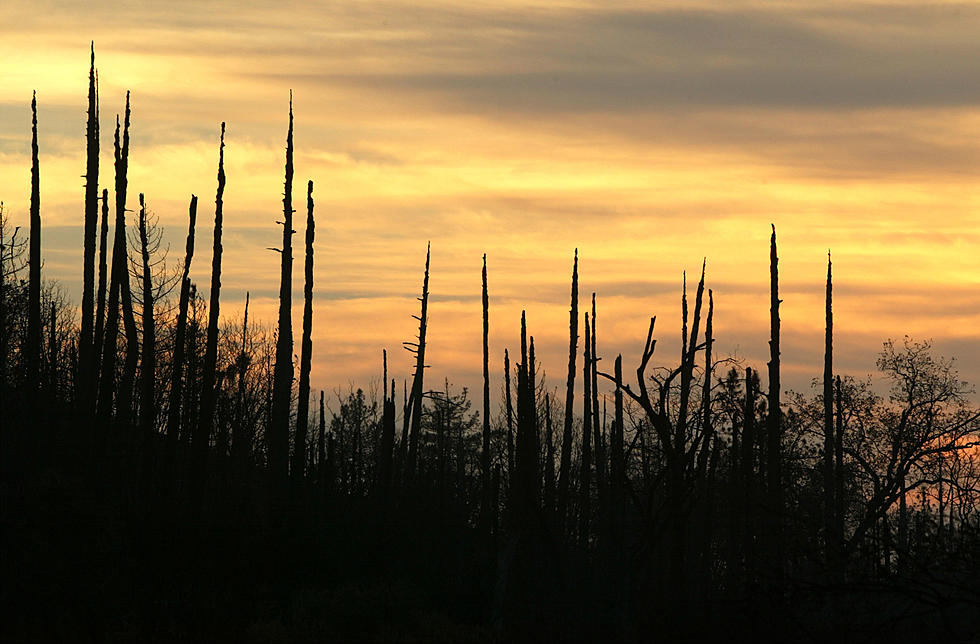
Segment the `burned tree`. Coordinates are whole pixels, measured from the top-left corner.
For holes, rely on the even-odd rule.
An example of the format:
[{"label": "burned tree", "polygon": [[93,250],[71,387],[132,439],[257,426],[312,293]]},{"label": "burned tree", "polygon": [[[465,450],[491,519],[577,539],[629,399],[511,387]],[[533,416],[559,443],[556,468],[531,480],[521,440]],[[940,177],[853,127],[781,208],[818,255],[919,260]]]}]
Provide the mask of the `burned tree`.
[{"label": "burned tree", "polygon": [[189,209],[189,224],[182,272],[172,361],[168,408],[167,429],[167,444],[168,458],[172,458],[176,446],[179,433],[182,403],[182,384],[184,368],[188,311],[191,294],[191,285],[189,273],[194,250],[194,241],[197,210],[197,197],[192,194]]},{"label": "burned tree", "polygon": [[419,322],[418,343],[404,342],[404,347],[415,355],[416,363],[409,403],[410,411],[410,427],[407,468],[407,481],[413,481],[418,467],[418,453],[421,428],[423,384],[427,323],[427,311],[429,291],[430,245],[427,249],[422,294],[420,316],[414,316]]},{"label": "burned tree", "polygon": [[32,116],[32,155],[30,211],[28,299],[28,321],[26,347],[27,387],[29,392],[40,384],[41,322],[41,235],[40,202],[36,91],[31,102]]},{"label": "burned tree", "polygon": [[578,256],[576,248],[573,262],[569,330],[569,353],[562,441],[557,493],[558,497],[558,516],[559,524],[563,526],[567,519],[570,483],[571,479],[571,464],[574,392],[575,368],[578,335]]},{"label": "burned tree", "polygon": [[292,227],[293,137],[293,121],[292,96],[290,92],[289,119],[286,147],[285,174],[283,202],[282,240],[281,257],[281,267],[277,337],[271,416],[268,434],[269,464],[273,497],[280,503],[285,495],[288,478],[290,400],[293,375],[292,351],[293,345],[291,318],[292,262],[292,236],[295,232]]},{"label": "burned tree", "polygon": [[200,414],[192,436],[192,457],[190,483],[192,503],[199,509],[205,480],[207,455],[215,410],[215,391],[221,276],[223,209],[223,197],[226,181],[223,163],[224,159],[224,145],[225,123],[221,123],[215,216],[214,224],[212,264],[206,341],[202,382]]},{"label": "burned tree", "polygon": [[94,47],[94,41],[91,46],[91,56],[88,95],[88,115],[86,133],[87,159],[85,181],[84,223],[83,244],[83,290],[81,306],[81,325],[78,352],[79,361],[78,380],[76,384],[77,397],[85,410],[90,412],[93,404],[95,346],[94,337],[94,301],[96,237],[98,218],[99,144],[99,130]]},{"label": "burned tree", "polygon": [[115,392],[115,381],[117,346],[121,295],[124,283],[128,286],[127,249],[125,226],[125,211],[127,184],[128,152],[130,116],[129,92],[127,96],[122,143],[120,145],[120,124],[117,116],[114,140],[115,192],[115,224],[110,276],[109,293],[107,306],[98,403],[98,416],[103,419],[107,419],[111,416]]},{"label": "burned tree", "polygon": [[306,457],[306,445],[309,417],[310,377],[312,346],[311,336],[312,328],[312,315],[314,252],[313,248],[315,231],[313,191],[313,181],[308,181],[307,210],[304,297],[303,330],[301,345],[300,375],[297,408],[296,430],[293,459],[293,480],[298,485],[304,479],[304,468]]}]

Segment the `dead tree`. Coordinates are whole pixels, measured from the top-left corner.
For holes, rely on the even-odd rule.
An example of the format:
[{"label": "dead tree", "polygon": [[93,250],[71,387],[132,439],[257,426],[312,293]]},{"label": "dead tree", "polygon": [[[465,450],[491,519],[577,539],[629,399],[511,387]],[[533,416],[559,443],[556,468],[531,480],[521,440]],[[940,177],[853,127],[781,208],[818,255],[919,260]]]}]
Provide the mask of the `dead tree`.
[{"label": "dead tree", "polygon": [[551,402],[550,395],[546,393],[545,398],[545,450],[544,473],[544,506],[546,511],[549,516],[555,511],[556,491],[554,449],[554,442],[551,412]]},{"label": "dead tree", "polygon": [[312,330],[313,298],[314,239],[315,233],[313,189],[313,181],[308,181],[307,207],[307,217],[305,241],[305,266],[303,332],[301,343],[300,375],[297,408],[296,430],[293,459],[293,481],[297,486],[304,480],[304,467],[306,459],[306,444],[309,418],[310,378],[312,347],[311,334]]},{"label": "dead tree", "polygon": [[86,137],[87,155],[85,182],[85,200],[83,244],[83,290],[81,306],[81,325],[78,351],[79,361],[78,380],[76,384],[77,398],[87,412],[91,413],[93,402],[95,345],[94,340],[94,302],[96,238],[98,218],[99,142],[99,128],[96,83],[94,61],[95,63],[94,41],[91,46]]},{"label": "dead tree", "polygon": [[490,402],[489,359],[489,346],[488,342],[489,328],[489,307],[487,273],[486,254],[484,254],[482,272],[482,307],[483,407],[482,431],[481,470],[481,526],[485,533],[490,530],[490,515],[493,510],[491,506],[492,500],[491,479]]},{"label": "dead tree", "polygon": [[108,202],[108,189],[103,189],[101,197],[101,215],[99,253],[97,306],[96,310],[94,339],[93,362],[93,398],[97,393],[97,385],[101,354],[104,338],[107,277],[107,252],[108,218],[109,209]]},{"label": "dead tree", "polygon": [[511,388],[509,352],[505,348],[504,357],[504,371],[505,399],[507,430],[507,470],[509,493],[512,492],[515,469],[514,419]]},{"label": "dead tree", "polygon": [[589,366],[591,382],[592,408],[593,449],[598,507],[605,511],[606,505],[606,481],[607,477],[605,447],[602,434],[602,421],[599,414],[598,383],[598,359],[596,345],[597,326],[596,295],[593,291],[592,295],[591,342],[591,362]]},{"label": "dead tree", "polygon": [[591,334],[589,312],[585,313],[585,323],[583,373],[584,382],[583,401],[583,422],[581,456],[581,473],[579,479],[580,486],[579,503],[579,538],[582,545],[587,545],[589,541],[589,529],[591,509],[591,489],[592,447],[590,438],[591,434],[592,420],[591,371],[592,367],[591,348]]},{"label": "dead tree", "polygon": [[189,209],[189,226],[186,242],[176,323],[168,407],[167,430],[167,446],[168,460],[172,459],[176,448],[180,425],[182,402],[182,384],[185,356],[188,311],[191,287],[189,272],[194,250],[194,242],[197,208],[197,197],[192,194]]},{"label": "dead tree", "polygon": [[281,258],[281,273],[279,299],[278,328],[274,374],[271,421],[268,433],[269,467],[271,475],[272,495],[278,505],[284,498],[288,482],[290,401],[293,375],[292,351],[293,347],[291,316],[292,264],[292,236],[295,232],[292,226],[293,138],[293,121],[292,96],[290,92],[289,121],[287,137],[283,204],[282,239]]},{"label": "dead tree", "polygon": [[127,96],[122,144],[120,142],[120,123],[117,115],[114,139],[115,196],[115,223],[108,300],[107,306],[98,401],[98,416],[105,420],[111,416],[115,392],[115,378],[121,292],[123,283],[128,284],[127,249],[125,226],[125,211],[127,184],[128,146],[130,117],[129,92]]},{"label": "dead tree", "polygon": [[40,293],[41,269],[41,230],[40,207],[39,170],[37,127],[37,105],[35,92],[32,99],[32,157],[30,211],[28,304],[27,353],[26,359],[27,375],[26,389],[33,392],[40,383],[41,312]]},{"label": "dead tree", "polygon": [[567,519],[570,482],[571,478],[571,464],[574,392],[575,368],[578,335],[578,257],[576,248],[573,264],[569,329],[569,347],[568,370],[566,385],[563,436],[558,481],[558,519],[563,527]]},{"label": "dead tree", "polygon": [[383,349],[383,381],[384,385],[382,427],[380,446],[380,455],[378,460],[377,490],[386,507],[390,500],[393,471],[393,456],[395,432],[395,389],[394,380],[391,381],[391,394],[390,399],[388,393],[387,351]]},{"label": "dead tree", "polygon": [[775,228],[773,224],[770,248],[770,357],[768,365],[769,376],[768,407],[766,422],[766,453],[767,499],[770,520],[769,535],[773,567],[777,577],[782,569],[783,550],[782,521],[783,506],[781,433],[782,431],[780,397],[780,328],[778,282],[778,263]]},{"label": "dead tree", "polygon": [[144,195],[139,193],[140,208],[138,225],[141,253],[143,302],[142,311],[143,341],[140,375],[140,422],[143,445],[143,469],[141,477],[142,496],[145,502],[149,502],[149,487],[153,466],[156,413],[155,383],[156,373],[156,339],[154,315],[153,288],[151,277],[150,258],[147,229],[147,219]]},{"label": "dead tree", "polygon": [[427,250],[422,295],[419,299],[421,303],[420,316],[414,316],[419,322],[418,343],[407,342],[403,343],[406,349],[415,354],[416,363],[411,396],[411,405],[410,410],[411,418],[407,470],[407,479],[413,482],[417,471],[418,463],[418,451],[421,429],[423,383],[427,322],[427,315],[430,256],[430,245]]},{"label": "dead tree", "polygon": [[828,253],[825,305],[825,346],[823,384],[824,437],[823,453],[824,531],[825,549],[828,563],[832,563],[839,545],[835,540],[836,506],[834,496],[835,485],[834,478],[834,458],[835,447],[834,443],[833,382],[833,326],[832,303],[832,269],[830,253]]},{"label": "dead tree", "polygon": [[236,359],[235,370],[237,377],[237,390],[235,408],[235,420],[232,432],[232,438],[231,453],[234,466],[238,472],[243,472],[250,445],[250,437],[246,438],[247,433],[246,404],[246,378],[250,362],[250,358],[247,351],[248,331],[248,312],[250,295],[247,290],[244,312],[240,350]]},{"label": "dead tree", "polygon": [[192,437],[192,454],[190,480],[191,503],[196,510],[200,508],[206,476],[207,455],[214,418],[216,393],[215,389],[221,278],[223,210],[223,196],[226,180],[223,164],[225,123],[221,123],[215,216],[214,225],[209,307],[201,396],[200,412]]}]

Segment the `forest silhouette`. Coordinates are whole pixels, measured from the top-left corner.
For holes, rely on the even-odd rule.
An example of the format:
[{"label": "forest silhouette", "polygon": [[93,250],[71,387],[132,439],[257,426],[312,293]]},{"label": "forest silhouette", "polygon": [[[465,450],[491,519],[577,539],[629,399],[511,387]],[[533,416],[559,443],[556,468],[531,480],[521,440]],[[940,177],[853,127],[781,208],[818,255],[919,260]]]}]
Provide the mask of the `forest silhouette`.
[{"label": "forest silhouette", "polygon": [[622,356],[603,355],[596,294],[581,302],[577,249],[571,256],[567,371],[563,391],[544,386],[531,323],[522,314],[510,333],[515,353],[489,354],[489,259],[482,261],[482,387],[479,398],[427,372],[430,249],[426,248],[415,337],[402,343],[415,359],[411,382],[396,383],[385,350],[378,355],[383,397],[354,387],[329,414],[323,392],[311,389],[313,320],[329,324],[329,311],[314,302],[316,269],[314,182],[306,183],[301,336],[297,356],[291,317],[295,228],[292,95],[286,128],[281,229],[279,315],[271,330],[249,318],[249,297],[239,319],[221,310],[225,123],[218,136],[210,282],[205,299],[191,279],[200,200],[191,195],[184,257],[168,265],[160,228],[143,195],[127,196],[132,112],[129,97],[114,126],[112,194],[99,166],[100,107],[93,45],[88,85],[81,306],[43,275],[37,105],[33,98],[29,227],[25,235],[0,204],[0,417],[2,421],[2,636],[5,640],[316,641],[894,641],[980,640],[980,410],[951,360],[938,355],[928,341],[886,340],[877,358],[882,385],[834,369],[833,264],[827,255],[824,362],[811,394],[782,391],[780,375],[780,308],[777,230],[770,229],[770,359],[763,369],[717,353],[713,340],[714,297],[703,266],[695,287],[681,284],[681,355],[669,358],[655,352],[658,333],[676,333],[677,322],[651,317],[638,364],[624,366]]}]

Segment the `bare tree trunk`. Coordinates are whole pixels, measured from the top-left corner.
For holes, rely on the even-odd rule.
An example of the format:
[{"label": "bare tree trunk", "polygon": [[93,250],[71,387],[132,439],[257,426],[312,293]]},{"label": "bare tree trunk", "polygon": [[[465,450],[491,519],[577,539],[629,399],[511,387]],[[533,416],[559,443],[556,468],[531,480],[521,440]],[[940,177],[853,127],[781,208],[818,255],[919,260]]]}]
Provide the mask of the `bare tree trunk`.
[{"label": "bare tree trunk", "polygon": [[513,412],[511,388],[509,352],[505,348],[504,361],[505,401],[506,409],[507,431],[507,455],[508,459],[507,464],[508,468],[507,472],[509,489],[509,495],[508,500],[512,502],[515,472],[515,454]]},{"label": "bare tree trunk", "polygon": [[597,368],[598,360],[596,345],[597,327],[596,295],[593,291],[592,295],[591,358],[590,369],[592,405],[593,441],[593,451],[595,463],[595,471],[598,496],[597,500],[598,506],[603,513],[607,509],[606,488],[606,482],[607,478],[605,448],[603,440],[600,417],[599,413]]},{"label": "bare tree trunk", "polygon": [[392,482],[393,454],[395,430],[395,390],[394,381],[391,382],[391,398],[388,397],[388,385],[387,352],[383,349],[383,371],[384,393],[383,402],[382,433],[380,443],[380,455],[377,460],[378,464],[377,488],[386,511],[389,506]]},{"label": "bare tree trunk", "polygon": [[752,369],[747,366],[745,377],[745,396],[743,410],[742,456],[740,466],[742,477],[743,496],[742,503],[743,545],[742,549],[745,563],[745,576],[750,588],[754,582],[755,572],[755,540],[757,515],[755,461],[755,394]]},{"label": "bare tree trunk", "polygon": [[214,224],[212,264],[208,313],[208,325],[206,339],[200,413],[192,438],[192,457],[190,483],[190,499],[195,512],[199,511],[202,503],[207,472],[207,460],[210,437],[214,423],[216,393],[215,389],[221,278],[223,207],[223,196],[226,180],[223,164],[225,123],[222,122],[220,135],[215,217]]},{"label": "bare tree trunk", "polygon": [[142,265],[143,308],[142,313],[143,339],[141,366],[141,388],[140,421],[143,444],[143,469],[141,478],[142,498],[149,505],[150,482],[153,470],[156,415],[155,385],[156,369],[156,352],[153,289],[150,270],[145,201],[142,192],[140,196],[139,231]]},{"label": "bare tree trunk", "polygon": [[247,432],[245,403],[246,389],[246,377],[250,361],[247,352],[248,324],[248,313],[250,294],[246,291],[246,299],[242,329],[242,336],[241,347],[237,362],[237,396],[235,408],[235,424],[233,429],[231,450],[234,466],[239,475],[244,475],[246,458],[249,452],[251,435],[246,439]]},{"label": "bare tree trunk", "polygon": [[313,190],[313,183],[311,179],[308,183],[307,206],[305,272],[304,295],[303,330],[301,345],[300,375],[297,408],[296,435],[294,444],[293,479],[296,486],[302,483],[304,476],[304,465],[306,458],[306,445],[308,426],[312,345],[311,337],[312,325],[312,313],[314,252],[313,247],[315,232]]},{"label": "bare tree trunk", "polygon": [[35,91],[32,101],[32,158],[30,212],[28,308],[27,351],[26,362],[27,372],[26,391],[33,393],[40,384],[41,312],[40,301],[41,259],[41,232],[38,145],[37,130],[37,108]]},{"label": "bare tree trunk", "polygon": [[117,116],[114,144],[115,190],[115,221],[108,301],[106,313],[103,353],[99,391],[98,416],[105,421],[111,416],[115,391],[117,344],[119,329],[120,292],[124,281],[128,282],[127,254],[125,224],[125,210],[127,186],[128,148],[128,134],[130,119],[129,94],[127,96],[122,145],[120,145],[120,124]]},{"label": "bare tree trunk", "polygon": [[583,424],[582,437],[579,514],[579,539],[582,545],[587,546],[589,542],[589,529],[591,509],[591,484],[592,452],[590,440],[592,421],[591,371],[592,367],[591,346],[591,334],[589,312],[585,313],[585,323],[583,373],[584,382],[583,401]]},{"label": "bare tree trunk", "polygon": [[482,272],[482,314],[483,384],[483,402],[481,468],[481,527],[485,534],[489,534],[490,526],[490,515],[492,511],[491,468],[490,393],[489,368],[489,346],[488,342],[489,328],[489,306],[486,255],[484,253]]},{"label": "bare tree trunk", "polygon": [[551,402],[550,395],[546,393],[545,398],[545,451],[544,484],[544,506],[549,519],[555,510],[555,472],[554,449],[553,432],[551,414]]},{"label": "bare tree trunk", "polygon": [[289,124],[287,137],[283,207],[281,266],[278,324],[271,421],[268,434],[269,465],[274,505],[280,506],[284,500],[288,483],[290,403],[293,374],[292,354],[293,346],[291,319],[292,259],[292,230],[293,128],[292,97],[290,93]]},{"label": "bare tree trunk", "polygon": [[768,364],[769,376],[768,406],[766,431],[767,485],[770,526],[769,532],[771,553],[774,572],[777,578],[781,576],[783,565],[783,494],[781,468],[782,464],[781,441],[782,435],[780,397],[780,329],[778,281],[778,263],[775,228],[773,224],[772,230],[770,254],[770,275],[771,279],[770,298],[771,302],[770,313],[770,360]]},{"label": "bare tree trunk", "polygon": [[839,555],[843,560],[844,538],[845,505],[844,490],[843,444],[843,421],[844,417],[841,390],[841,379],[838,374],[835,381],[836,426],[835,439],[835,508],[835,535],[839,550]]},{"label": "bare tree trunk", "polygon": [[[103,189],[101,198],[101,216],[99,254],[97,306],[95,322],[95,338],[94,336],[92,387],[93,398],[97,398],[98,373],[101,365],[101,354],[104,338],[107,277],[107,247],[108,225],[108,189]],[[94,408],[95,400],[91,403]]]},{"label": "bare tree trunk", "polygon": [[825,541],[825,551],[828,565],[832,567],[836,565],[836,555],[840,545],[836,541],[836,516],[834,463],[833,364],[833,325],[832,302],[832,269],[829,251],[828,253],[825,307],[825,348],[823,382],[824,438],[823,451],[824,523]]},{"label": "bare tree trunk", "polygon": [[194,250],[194,240],[197,210],[197,197],[192,194],[189,209],[189,223],[183,267],[176,325],[168,406],[167,433],[167,460],[168,472],[173,462],[180,429],[182,398],[182,379],[184,368],[188,310],[191,286],[189,272]]},{"label": "bare tree trunk", "polygon": [[713,336],[713,294],[710,288],[708,291],[709,301],[705,332],[705,366],[704,379],[702,385],[702,427],[701,450],[698,455],[698,470],[699,476],[703,477],[706,471],[706,467],[714,433],[711,414],[711,382],[713,370],[712,358]]},{"label": "bare tree trunk", "polygon": [[576,248],[573,263],[570,310],[569,333],[569,352],[564,417],[563,435],[558,484],[558,518],[560,527],[564,529],[567,519],[570,483],[571,479],[571,457],[573,438],[573,417],[575,366],[577,350],[578,330],[578,257]]},{"label": "bare tree trunk", "polygon": [[94,406],[93,396],[95,380],[94,357],[95,353],[94,334],[94,303],[96,238],[98,218],[99,142],[99,127],[94,60],[94,41],[91,47],[86,138],[87,150],[83,247],[83,290],[81,306],[81,327],[78,351],[79,355],[79,371],[76,386],[77,400],[86,413],[90,413]]},{"label": "bare tree trunk", "polygon": [[428,287],[429,281],[430,251],[431,247],[427,245],[427,251],[421,303],[421,311],[418,317],[419,323],[418,343],[405,343],[409,350],[414,350],[416,357],[416,364],[412,390],[411,423],[410,428],[407,472],[409,481],[414,481],[417,473],[418,463],[418,450],[421,431],[422,400],[424,392],[423,388],[425,361],[425,350],[427,323]]}]

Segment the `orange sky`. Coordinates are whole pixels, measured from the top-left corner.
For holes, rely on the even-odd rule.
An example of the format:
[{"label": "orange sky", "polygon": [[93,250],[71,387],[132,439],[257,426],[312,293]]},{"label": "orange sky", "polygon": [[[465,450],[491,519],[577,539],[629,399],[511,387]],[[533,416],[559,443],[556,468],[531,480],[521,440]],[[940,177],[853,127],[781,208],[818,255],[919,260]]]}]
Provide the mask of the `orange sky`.
[{"label": "orange sky", "polygon": [[[599,292],[599,355],[635,364],[650,315],[658,314],[658,356],[673,360],[678,350],[680,275],[698,271],[704,255],[715,296],[717,349],[761,365],[768,355],[768,223],[776,223],[780,241],[785,383],[800,390],[821,373],[823,283],[827,248],[834,254],[838,365],[853,376],[871,373],[882,339],[910,334],[958,357],[963,377],[980,382],[980,81],[980,5],[973,3],[750,2],[626,3],[211,2],[205,11],[192,2],[6,2],[0,8],[0,196],[16,223],[26,223],[29,194],[31,90],[38,90],[45,276],[63,281],[76,301],[80,291],[84,140],[89,40],[95,39],[102,97],[102,184],[111,185],[111,126],[129,88],[134,94],[129,208],[142,191],[172,240],[171,261],[181,252],[189,194],[201,196],[194,279],[207,291],[219,122],[228,121],[222,314],[238,318],[248,289],[258,316],[273,324],[278,282],[278,242],[288,90],[295,90],[297,204],[302,206],[306,179],[314,179],[317,207],[314,386],[330,390],[379,376],[381,347],[389,348],[394,375],[408,378],[412,361],[399,345],[413,337],[426,240],[432,240],[429,380],[478,387],[480,368],[480,259],[486,251],[490,270],[492,374],[498,375],[504,347],[518,348],[520,308],[524,308],[551,386],[561,384],[566,360],[568,287],[573,249],[579,247],[582,295]],[[296,252],[294,323],[299,338],[302,285],[301,252]]]}]

